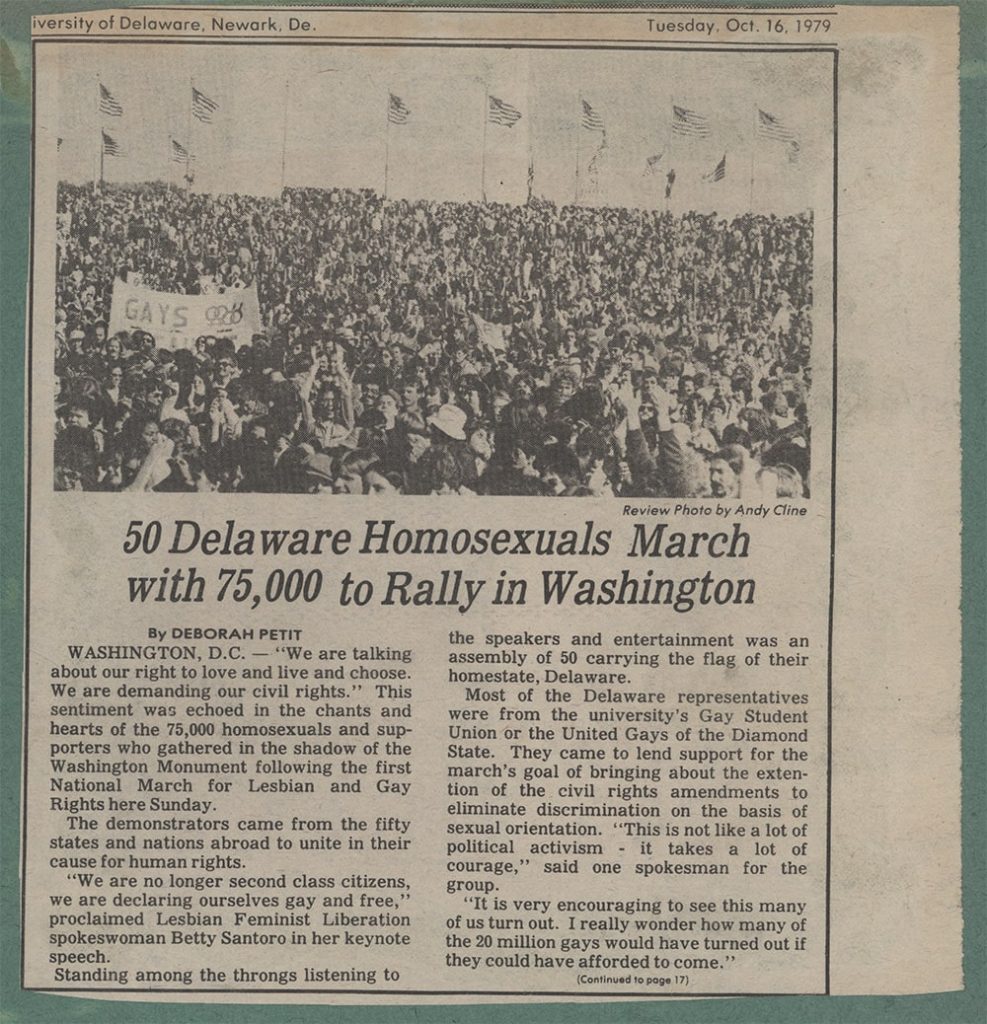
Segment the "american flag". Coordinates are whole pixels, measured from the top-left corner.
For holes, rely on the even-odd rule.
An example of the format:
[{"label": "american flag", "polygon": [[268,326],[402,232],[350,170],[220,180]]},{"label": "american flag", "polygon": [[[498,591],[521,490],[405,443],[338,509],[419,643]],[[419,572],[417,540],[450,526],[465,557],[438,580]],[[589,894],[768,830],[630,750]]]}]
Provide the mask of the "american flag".
[{"label": "american flag", "polygon": [[604,122],[600,114],[596,112],[586,100],[582,100],[583,117],[582,118],[582,127],[588,130],[603,132],[605,129]]},{"label": "american flag", "polygon": [[172,162],[183,164],[187,164],[190,157],[189,151],[176,140],[172,138],[171,142],[172,158]]},{"label": "american flag", "polygon": [[723,180],[726,174],[726,153],[712,171],[704,176],[704,180],[715,182]]},{"label": "american flag", "polygon": [[488,108],[488,121],[492,123],[511,128],[522,116],[521,112],[513,106],[490,94]]},{"label": "american flag", "polygon": [[653,174],[657,172],[657,169],[663,157],[663,152],[651,156],[646,159],[646,173],[650,173]]},{"label": "american flag", "polygon": [[788,127],[777,117],[759,108],[757,112],[757,135],[763,138],[789,143],[795,141],[796,135],[794,131]]},{"label": "american flag", "polygon": [[408,120],[411,113],[410,109],[399,97],[392,93],[389,94],[388,117],[388,121],[393,124],[405,124]]},{"label": "american flag", "polygon": [[674,169],[670,169],[666,176],[665,198],[668,199],[671,197],[672,191],[676,178],[676,173]]},{"label": "american flag", "polygon": [[117,157],[121,155],[121,149],[117,141],[104,130],[102,132],[102,151],[103,155]]},{"label": "american flag", "polygon": [[708,137],[710,133],[709,121],[706,116],[684,107],[673,105],[672,110],[672,130],[676,135],[695,137]]},{"label": "american flag", "polygon": [[218,110],[218,104],[193,86],[192,89],[192,114],[200,121],[206,123],[212,123],[213,114]]},{"label": "american flag", "polygon": [[109,116],[120,117],[123,112],[122,106],[102,83],[99,84],[99,108],[102,113]]}]

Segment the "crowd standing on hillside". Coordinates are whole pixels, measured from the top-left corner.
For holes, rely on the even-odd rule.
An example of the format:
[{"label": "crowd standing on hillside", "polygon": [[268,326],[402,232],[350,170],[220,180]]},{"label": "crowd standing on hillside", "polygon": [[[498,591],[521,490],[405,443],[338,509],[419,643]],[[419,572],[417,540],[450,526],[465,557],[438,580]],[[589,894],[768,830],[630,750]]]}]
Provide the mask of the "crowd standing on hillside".
[{"label": "crowd standing on hillside", "polygon": [[[280,198],[201,195],[162,184],[79,186],[60,187],[55,326],[55,485],[57,489],[676,497],[800,498],[808,494],[812,260],[812,216],[682,214],[636,209],[384,200],[372,191],[286,189]],[[175,351],[147,331],[108,333],[112,284],[118,278],[163,291],[190,294],[256,285],[264,323],[247,345],[206,335]]]}]

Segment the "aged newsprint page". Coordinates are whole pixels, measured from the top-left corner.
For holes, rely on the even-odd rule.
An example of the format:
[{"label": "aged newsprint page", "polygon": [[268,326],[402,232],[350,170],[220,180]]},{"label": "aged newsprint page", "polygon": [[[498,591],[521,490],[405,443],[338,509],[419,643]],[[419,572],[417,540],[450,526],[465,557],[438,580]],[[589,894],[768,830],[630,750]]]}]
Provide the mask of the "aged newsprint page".
[{"label": "aged newsprint page", "polygon": [[850,7],[668,10],[253,8],[176,6],[34,16],[34,149],[30,334],[29,650],[26,677],[23,986],[105,999],[382,1004],[936,992],[962,988],[959,811],[958,39],[955,9]]}]

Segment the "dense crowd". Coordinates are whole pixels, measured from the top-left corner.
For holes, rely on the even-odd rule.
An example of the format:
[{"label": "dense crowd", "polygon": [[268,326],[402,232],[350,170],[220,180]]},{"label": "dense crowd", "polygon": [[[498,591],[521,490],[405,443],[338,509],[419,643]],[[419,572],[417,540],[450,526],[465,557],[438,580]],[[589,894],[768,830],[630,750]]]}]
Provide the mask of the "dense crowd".
[{"label": "dense crowd", "polygon": [[[807,495],[810,445],[806,408],[810,383],[812,216],[682,214],[630,209],[385,200],[371,191],[288,189],[279,198],[193,195],[164,184],[95,187],[60,186],[55,355],[56,380],[55,485],[58,489],[446,494],[799,497]],[[113,280],[136,278],[149,288],[188,294],[256,284],[264,323],[247,345],[207,336],[173,352],[147,331],[108,333]]]}]

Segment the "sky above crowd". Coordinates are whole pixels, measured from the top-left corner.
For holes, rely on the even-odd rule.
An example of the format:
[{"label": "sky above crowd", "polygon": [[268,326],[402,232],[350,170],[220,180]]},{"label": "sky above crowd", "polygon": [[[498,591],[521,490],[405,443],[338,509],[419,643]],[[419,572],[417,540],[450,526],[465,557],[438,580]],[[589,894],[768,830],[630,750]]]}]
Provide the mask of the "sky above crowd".
[{"label": "sky above crowd", "polygon": [[[479,199],[482,187],[491,201],[524,202],[531,164],[534,194],[559,202],[664,209],[668,171],[676,172],[669,208],[734,213],[750,209],[783,213],[825,207],[832,189],[832,57],[825,53],[723,53],[475,48],[173,46],[95,44],[60,48],[57,73],[47,79],[58,92],[59,123],[41,126],[44,143],[57,150],[60,179],[82,183],[99,174],[101,135],[106,132],[119,152],[101,159],[107,181],[181,181],[186,170],[173,141],[191,154],[197,191],[277,194],[282,185],[385,189],[393,197],[467,201]],[[673,103],[705,118],[709,135],[689,138],[670,131]],[[798,159],[793,161],[790,145],[757,133],[758,108],[773,116],[798,142]],[[488,96],[502,100],[522,114],[510,128],[488,122]],[[216,105],[208,124],[191,115],[192,85]],[[399,124],[388,120],[389,95],[397,96],[408,113]],[[584,128],[584,100],[603,123],[604,133]],[[713,172],[725,155],[725,175],[716,181]],[[114,102],[100,104],[101,83]]]}]

